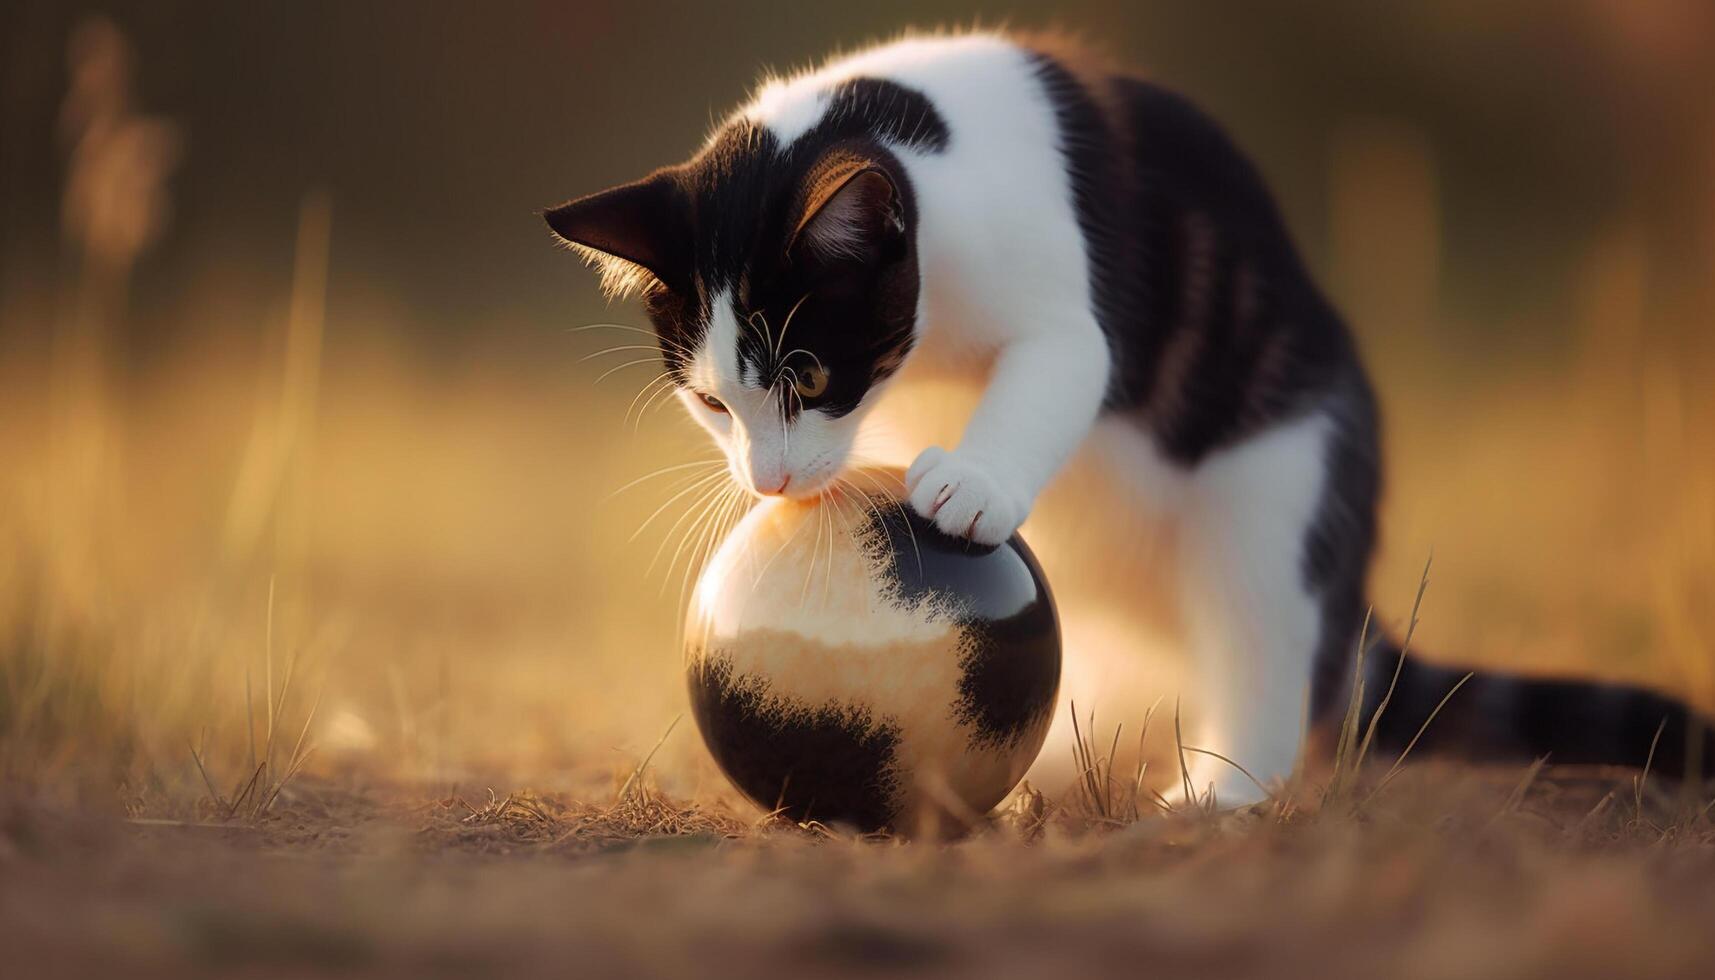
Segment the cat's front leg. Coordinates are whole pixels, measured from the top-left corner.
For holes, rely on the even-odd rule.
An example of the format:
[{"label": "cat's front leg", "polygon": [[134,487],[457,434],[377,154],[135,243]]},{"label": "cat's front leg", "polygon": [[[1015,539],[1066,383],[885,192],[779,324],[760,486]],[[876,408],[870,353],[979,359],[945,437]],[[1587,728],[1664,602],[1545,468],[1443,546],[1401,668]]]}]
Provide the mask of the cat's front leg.
[{"label": "cat's front leg", "polygon": [[942,532],[990,546],[1004,541],[1022,524],[1039,494],[1085,438],[1100,411],[1109,372],[1109,353],[1098,327],[1091,320],[1075,331],[1014,341],[1004,346],[997,356],[989,383],[955,450],[930,447],[922,451],[908,471],[906,481],[911,504],[918,513],[933,520]]}]

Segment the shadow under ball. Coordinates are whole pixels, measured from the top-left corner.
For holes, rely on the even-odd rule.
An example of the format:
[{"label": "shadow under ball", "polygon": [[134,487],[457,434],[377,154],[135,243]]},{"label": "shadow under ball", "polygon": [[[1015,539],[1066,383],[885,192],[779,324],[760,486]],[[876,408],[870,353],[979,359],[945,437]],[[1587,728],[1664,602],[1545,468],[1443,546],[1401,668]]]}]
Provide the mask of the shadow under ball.
[{"label": "shadow under ball", "polygon": [[775,498],[757,505],[726,538],[699,578],[687,617],[686,666],[693,716],[717,764],[744,795],[764,809],[800,821],[936,836],[958,832],[978,820],[1010,793],[1039,754],[1052,717],[1062,659],[1058,618],[1049,588],[1032,553],[1017,535],[995,548],[945,536],[886,487],[898,487],[897,476],[859,480],[876,488],[801,502]]}]

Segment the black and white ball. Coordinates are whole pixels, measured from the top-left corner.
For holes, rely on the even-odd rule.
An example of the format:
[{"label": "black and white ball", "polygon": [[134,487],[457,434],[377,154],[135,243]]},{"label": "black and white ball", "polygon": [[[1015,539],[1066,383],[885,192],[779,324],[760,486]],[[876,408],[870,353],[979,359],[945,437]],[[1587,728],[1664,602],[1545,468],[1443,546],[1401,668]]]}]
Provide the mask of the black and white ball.
[{"label": "black and white ball", "polygon": [[912,833],[953,833],[999,803],[1023,777],[1046,738],[1058,686],[1061,656],[1059,625],[1052,597],[1034,556],[1017,535],[999,547],[983,547],[944,535],[891,494],[878,492],[801,502],[773,498],[756,507],[725,540],[700,577],[686,622],[687,674],[694,717],[716,762],[746,796],[763,808],[799,820]]}]

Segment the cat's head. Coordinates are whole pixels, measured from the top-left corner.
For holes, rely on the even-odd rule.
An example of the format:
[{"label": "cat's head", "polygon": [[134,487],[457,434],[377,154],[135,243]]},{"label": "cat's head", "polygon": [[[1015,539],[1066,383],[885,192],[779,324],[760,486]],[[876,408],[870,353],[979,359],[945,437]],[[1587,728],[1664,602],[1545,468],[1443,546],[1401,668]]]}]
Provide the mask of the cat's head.
[{"label": "cat's head", "polygon": [[655,329],[667,368],[688,411],[725,450],[734,479],[757,494],[815,495],[844,469],[860,422],[880,386],[897,371],[912,347],[919,294],[914,201],[898,161],[884,147],[860,140],[782,147],[767,128],[741,120],[722,130],[694,159],[622,186],[568,202],[544,214],[554,232],[598,268],[609,296],[638,293]]}]

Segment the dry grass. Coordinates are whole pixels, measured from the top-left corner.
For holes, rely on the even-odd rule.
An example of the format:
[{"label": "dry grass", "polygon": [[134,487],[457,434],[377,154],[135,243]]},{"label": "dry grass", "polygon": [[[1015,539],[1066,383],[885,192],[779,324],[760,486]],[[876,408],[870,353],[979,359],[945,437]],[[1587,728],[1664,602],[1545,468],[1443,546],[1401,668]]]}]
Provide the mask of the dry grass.
[{"label": "dry grass", "polygon": [[1309,809],[1155,815],[1121,826],[1076,820],[1069,809],[1032,832],[1008,816],[959,844],[917,847],[754,821],[713,804],[676,802],[645,785],[601,805],[530,791],[422,799],[401,788],[359,789],[308,779],[259,822],[234,826],[106,821],[11,800],[0,813],[0,936],[13,962],[87,973],[121,968],[131,976],[188,976],[245,968],[251,975],[459,973],[748,976],[869,974],[908,969],[960,976],[1159,970],[1194,976],[1703,977],[1715,962],[1703,925],[1715,910],[1715,826],[1646,785],[1640,814],[1611,802],[1630,795],[1630,773],[1471,772],[1427,765],[1411,769],[1361,815]]},{"label": "dry grass", "polygon": [[448,847],[480,851],[594,849],[668,838],[714,840],[737,839],[754,832],[756,821],[746,821],[721,808],[671,801],[645,785],[603,805],[526,792],[512,793],[497,799],[491,790],[486,801],[476,806],[457,795],[433,803],[420,833],[427,847],[438,849]]}]

